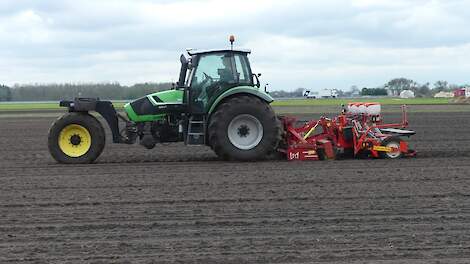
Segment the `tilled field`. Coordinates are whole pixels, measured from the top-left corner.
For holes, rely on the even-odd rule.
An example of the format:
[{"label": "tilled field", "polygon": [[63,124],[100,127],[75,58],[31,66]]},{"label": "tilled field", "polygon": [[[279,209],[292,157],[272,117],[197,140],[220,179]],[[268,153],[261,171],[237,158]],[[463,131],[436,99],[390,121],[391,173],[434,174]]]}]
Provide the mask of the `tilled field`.
[{"label": "tilled field", "polygon": [[[56,164],[47,152],[47,131],[54,118],[38,117],[0,118],[0,263],[276,263],[304,263],[319,262],[352,263],[469,263],[470,254],[470,112],[410,113],[410,127],[419,133],[410,140],[419,152],[418,158],[397,160],[355,160],[303,162],[272,161],[253,163],[220,162],[208,148],[188,147],[178,144],[159,146],[151,152],[139,146],[112,145],[109,141],[103,154],[96,164],[73,166]],[[399,114],[387,114],[388,119],[399,119]]]}]

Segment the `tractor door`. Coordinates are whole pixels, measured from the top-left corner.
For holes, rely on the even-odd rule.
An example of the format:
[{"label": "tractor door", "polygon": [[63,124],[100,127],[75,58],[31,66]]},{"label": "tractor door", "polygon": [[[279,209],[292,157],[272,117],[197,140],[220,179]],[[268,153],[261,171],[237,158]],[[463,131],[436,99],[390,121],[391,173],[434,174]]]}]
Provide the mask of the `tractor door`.
[{"label": "tractor door", "polygon": [[242,85],[253,85],[251,72],[246,55],[232,52],[217,52],[213,53],[199,54],[195,59],[194,64],[194,68],[191,73],[189,88],[189,106],[191,114],[205,114],[216,99],[224,92],[231,88]]}]

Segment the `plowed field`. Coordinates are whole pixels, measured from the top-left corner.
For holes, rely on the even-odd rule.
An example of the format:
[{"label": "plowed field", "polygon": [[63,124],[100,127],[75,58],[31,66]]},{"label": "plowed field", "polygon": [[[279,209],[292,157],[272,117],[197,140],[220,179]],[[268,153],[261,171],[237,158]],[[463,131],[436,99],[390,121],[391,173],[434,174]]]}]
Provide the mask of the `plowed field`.
[{"label": "plowed field", "polygon": [[[409,115],[410,127],[418,132],[410,141],[419,154],[416,158],[396,160],[354,160],[303,162],[271,161],[252,163],[222,162],[206,147],[186,147],[180,144],[161,145],[150,151],[138,145],[112,145],[109,135],[105,151],[95,165],[61,165],[54,162],[47,152],[47,131],[54,117],[0,117],[0,263],[304,263],[321,262],[344,263],[468,263],[470,259],[470,124],[470,112],[416,112]],[[399,120],[399,113],[386,114],[388,120]],[[318,115],[303,115],[302,118],[314,118]]]}]

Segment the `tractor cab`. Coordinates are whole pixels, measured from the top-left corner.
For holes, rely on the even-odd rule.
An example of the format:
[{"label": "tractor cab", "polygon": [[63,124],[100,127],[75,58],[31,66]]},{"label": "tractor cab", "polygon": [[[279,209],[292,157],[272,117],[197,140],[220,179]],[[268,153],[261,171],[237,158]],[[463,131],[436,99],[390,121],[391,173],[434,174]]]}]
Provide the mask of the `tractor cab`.
[{"label": "tractor cab", "polygon": [[181,66],[178,83],[175,89],[153,93],[137,99],[129,103],[124,106],[126,112],[131,121],[139,122],[144,121],[151,121],[163,118],[169,114],[177,114],[186,113],[190,115],[207,115],[213,107],[218,99],[223,98],[221,95],[234,88],[249,90],[254,93],[258,92],[259,83],[254,86],[253,76],[258,77],[252,74],[247,54],[251,52],[247,50],[209,50],[207,51],[188,51],[189,59],[182,55],[180,57]]},{"label": "tractor cab", "polygon": [[248,50],[215,50],[197,51],[189,50],[190,60],[181,55],[181,67],[180,78],[178,84],[179,87],[184,86],[185,90],[184,102],[188,105],[190,114],[204,114],[208,112],[211,106],[220,95],[232,88],[242,86],[246,86],[251,87],[255,86],[249,61],[247,55],[251,52]]}]

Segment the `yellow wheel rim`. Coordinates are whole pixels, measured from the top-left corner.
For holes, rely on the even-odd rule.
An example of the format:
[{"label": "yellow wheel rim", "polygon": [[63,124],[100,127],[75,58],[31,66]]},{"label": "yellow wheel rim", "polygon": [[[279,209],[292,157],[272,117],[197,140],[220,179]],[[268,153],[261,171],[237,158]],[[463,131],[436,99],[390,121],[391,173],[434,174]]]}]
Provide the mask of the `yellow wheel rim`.
[{"label": "yellow wheel rim", "polygon": [[66,155],[70,157],[79,157],[85,155],[91,147],[91,136],[88,130],[84,127],[80,125],[76,124],[70,124],[63,128],[59,134],[58,143],[60,150]]}]

